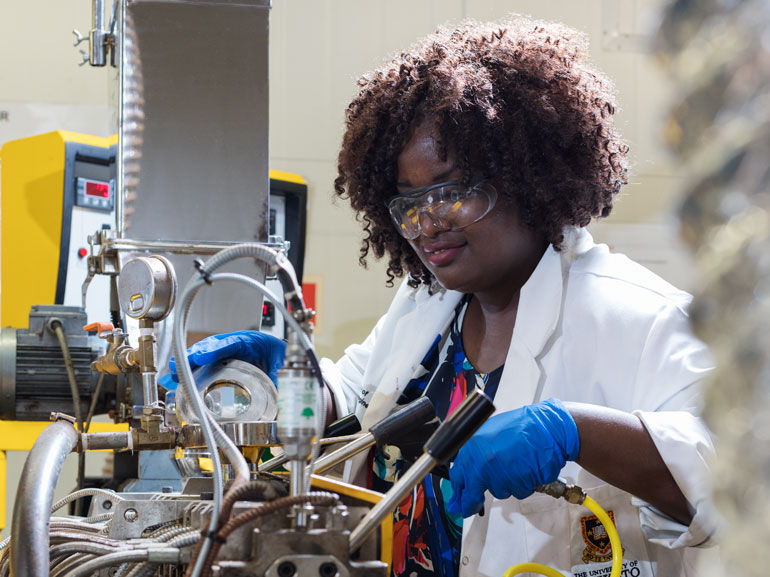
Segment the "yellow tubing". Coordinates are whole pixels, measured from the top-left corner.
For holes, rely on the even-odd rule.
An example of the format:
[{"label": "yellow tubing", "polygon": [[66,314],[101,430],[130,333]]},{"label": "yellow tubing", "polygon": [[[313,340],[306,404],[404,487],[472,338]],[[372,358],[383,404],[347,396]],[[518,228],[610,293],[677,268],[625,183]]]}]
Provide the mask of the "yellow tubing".
[{"label": "yellow tubing", "polygon": [[597,502],[590,497],[586,496],[583,504],[595,515],[605,528],[608,534],[610,541],[613,555],[612,566],[610,577],[619,577],[622,569],[622,554],[623,552],[619,537],[615,526],[608,514],[602,508]]},{"label": "yellow tubing", "polygon": [[[611,572],[610,577],[619,577],[622,569],[622,548],[616,528],[610,517],[601,507],[597,502],[590,497],[586,496],[583,504],[595,515],[605,528],[609,537],[613,556]],[[534,573],[551,577],[564,577],[561,573],[547,566],[541,564],[528,562],[530,563],[521,563],[511,567],[503,573],[503,577],[511,577],[524,573]]]},{"label": "yellow tubing", "polygon": [[535,573],[547,576],[548,577],[564,577],[560,572],[542,564],[529,562],[518,564],[508,569],[503,575],[503,577],[513,577],[514,575],[518,575],[522,573]]}]

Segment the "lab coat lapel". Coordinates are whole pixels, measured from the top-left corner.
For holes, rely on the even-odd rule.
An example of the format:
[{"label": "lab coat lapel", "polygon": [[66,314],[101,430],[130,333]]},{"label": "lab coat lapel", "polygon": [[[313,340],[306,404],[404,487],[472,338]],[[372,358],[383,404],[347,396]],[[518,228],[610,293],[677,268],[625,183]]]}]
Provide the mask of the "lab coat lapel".
[{"label": "lab coat lapel", "polygon": [[[537,401],[541,390],[541,382],[546,376],[542,372],[538,359],[548,350],[551,340],[557,333],[561,316],[564,279],[569,265],[569,257],[549,247],[535,270],[521,291],[515,327],[502,376],[495,398],[496,413],[508,411]],[[460,577],[479,574],[478,568],[481,552],[495,551],[497,546],[507,542],[505,537],[511,529],[509,518],[500,519],[498,510],[493,509],[495,500],[487,493],[485,509],[489,513],[484,516],[474,516],[463,521],[463,534],[462,551],[476,552],[468,557],[469,565],[461,568]]]},{"label": "lab coat lapel", "polygon": [[500,383],[495,399],[495,403],[498,413],[536,402],[544,377],[538,359],[545,352],[558,325],[561,314],[564,274],[563,270],[562,255],[549,246],[535,270],[521,290],[515,327]]},{"label": "lab coat lapel", "polygon": [[[431,296],[424,287],[409,297],[415,302],[407,312],[397,315],[395,324],[389,337],[390,346],[378,350],[369,363],[372,372],[365,375],[366,389],[373,391],[367,407],[360,407],[357,412],[363,431],[368,431],[369,427],[378,422],[390,413],[404,388],[414,375],[430,346],[453,318],[454,309],[462,297],[461,293],[450,291]],[[365,466],[368,452],[363,452],[346,461],[343,477],[346,481],[365,486]]]},{"label": "lab coat lapel", "polygon": [[[365,430],[389,414],[403,390],[414,375],[437,335],[441,334],[453,317],[452,313],[462,297],[461,293],[449,291],[431,297],[426,289],[416,291],[414,308],[399,318],[394,328],[390,349],[382,352],[384,358],[372,359],[370,365],[384,367],[377,381],[372,383],[376,388],[363,418],[362,426]],[[379,375],[371,375],[375,379]]]}]

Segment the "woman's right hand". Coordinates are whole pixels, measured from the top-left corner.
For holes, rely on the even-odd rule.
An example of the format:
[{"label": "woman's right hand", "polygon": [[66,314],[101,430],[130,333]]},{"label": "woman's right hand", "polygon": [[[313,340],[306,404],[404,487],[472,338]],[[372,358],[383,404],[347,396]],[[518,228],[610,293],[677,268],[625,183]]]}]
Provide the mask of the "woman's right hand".
[{"label": "woman's right hand", "polygon": [[[197,367],[211,364],[224,359],[235,359],[251,363],[266,373],[277,386],[277,373],[282,367],[285,355],[286,343],[282,340],[262,332],[250,330],[214,335],[206,338],[196,343],[187,350],[187,357],[193,370]],[[178,378],[175,358],[171,357],[169,364],[170,373],[159,379],[158,384],[170,390],[176,389]]]}]

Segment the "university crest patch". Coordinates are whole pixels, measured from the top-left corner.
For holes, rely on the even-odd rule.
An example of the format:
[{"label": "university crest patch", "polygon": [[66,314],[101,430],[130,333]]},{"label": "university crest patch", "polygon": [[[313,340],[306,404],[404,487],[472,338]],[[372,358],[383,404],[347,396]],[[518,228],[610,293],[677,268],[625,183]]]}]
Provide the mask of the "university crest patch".
[{"label": "university crest patch", "polygon": [[[612,554],[609,536],[605,528],[596,516],[581,517],[581,529],[583,539],[587,546],[584,550],[582,558],[584,563],[595,562],[607,562],[612,560]],[[610,510],[606,512],[614,524],[615,522],[613,511]]]}]

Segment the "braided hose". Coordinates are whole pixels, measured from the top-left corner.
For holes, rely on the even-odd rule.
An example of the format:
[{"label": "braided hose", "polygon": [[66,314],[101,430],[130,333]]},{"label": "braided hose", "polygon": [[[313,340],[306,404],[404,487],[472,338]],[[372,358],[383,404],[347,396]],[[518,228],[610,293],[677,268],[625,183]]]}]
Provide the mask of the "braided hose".
[{"label": "braided hose", "polygon": [[125,499],[115,492],[107,489],[91,488],[87,489],[82,489],[71,493],[53,504],[50,512],[53,513],[64,506],[77,499],[88,496],[101,496],[116,504],[124,500]]},{"label": "braided hose", "polygon": [[103,568],[121,564],[125,562],[133,562],[146,561],[149,557],[149,551],[144,548],[139,550],[132,550],[122,551],[106,554],[81,564],[73,570],[65,574],[69,577],[88,577],[93,573]]},{"label": "braided hose", "polygon": [[72,568],[84,562],[93,559],[94,555],[81,553],[79,554],[75,554],[69,557],[58,565],[51,573],[51,577],[58,577],[67,572]]}]

